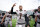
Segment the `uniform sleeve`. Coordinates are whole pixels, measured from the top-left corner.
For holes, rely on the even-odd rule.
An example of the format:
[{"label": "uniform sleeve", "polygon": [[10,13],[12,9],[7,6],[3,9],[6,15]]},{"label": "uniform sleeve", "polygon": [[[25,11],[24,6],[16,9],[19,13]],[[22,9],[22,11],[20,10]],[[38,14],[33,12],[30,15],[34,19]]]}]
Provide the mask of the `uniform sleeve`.
[{"label": "uniform sleeve", "polygon": [[15,12],[13,12],[13,6],[11,9],[11,14],[18,14]]}]

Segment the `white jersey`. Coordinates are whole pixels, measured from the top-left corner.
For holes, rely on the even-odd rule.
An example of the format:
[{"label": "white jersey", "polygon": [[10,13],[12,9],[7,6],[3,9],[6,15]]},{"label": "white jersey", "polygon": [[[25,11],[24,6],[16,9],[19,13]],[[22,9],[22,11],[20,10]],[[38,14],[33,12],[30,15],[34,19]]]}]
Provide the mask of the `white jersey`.
[{"label": "white jersey", "polygon": [[[23,11],[16,10],[17,16],[17,22],[20,23],[25,23],[25,19],[24,16],[26,13],[27,12],[25,10],[21,10]],[[22,13],[21,19],[19,19],[20,17],[20,13]]]},{"label": "white jersey", "polygon": [[20,18],[20,13],[22,13],[22,15],[21,19],[25,19],[24,16],[26,12],[26,11],[21,10],[23,11],[21,11],[17,10],[16,13],[17,13],[17,17]]},{"label": "white jersey", "polygon": [[7,21],[11,20],[11,14],[7,13],[6,14],[6,19],[4,20],[9,20]]}]

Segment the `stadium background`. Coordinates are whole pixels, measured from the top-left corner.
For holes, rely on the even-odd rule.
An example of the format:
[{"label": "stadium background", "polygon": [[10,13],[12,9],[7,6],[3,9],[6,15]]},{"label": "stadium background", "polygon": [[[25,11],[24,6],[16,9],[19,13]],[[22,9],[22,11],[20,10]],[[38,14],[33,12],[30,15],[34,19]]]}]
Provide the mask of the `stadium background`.
[{"label": "stadium background", "polygon": [[[26,11],[36,9],[39,5],[40,7],[40,0],[0,0],[0,10],[6,11],[10,11],[13,4],[16,3],[16,6],[14,7],[14,11],[19,10],[19,5],[22,5],[23,6],[23,10],[28,10]],[[29,4],[30,4],[30,5],[29,6]]]}]

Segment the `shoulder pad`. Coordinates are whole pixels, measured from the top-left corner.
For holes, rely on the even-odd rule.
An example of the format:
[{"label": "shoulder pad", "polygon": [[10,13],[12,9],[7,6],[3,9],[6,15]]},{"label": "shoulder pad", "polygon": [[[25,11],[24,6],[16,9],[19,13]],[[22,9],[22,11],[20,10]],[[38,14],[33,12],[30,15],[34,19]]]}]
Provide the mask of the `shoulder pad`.
[{"label": "shoulder pad", "polygon": [[26,11],[25,9],[24,11]]},{"label": "shoulder pad", "polygon": [[16,10],[17,12],[19,11],[17,10]]}]

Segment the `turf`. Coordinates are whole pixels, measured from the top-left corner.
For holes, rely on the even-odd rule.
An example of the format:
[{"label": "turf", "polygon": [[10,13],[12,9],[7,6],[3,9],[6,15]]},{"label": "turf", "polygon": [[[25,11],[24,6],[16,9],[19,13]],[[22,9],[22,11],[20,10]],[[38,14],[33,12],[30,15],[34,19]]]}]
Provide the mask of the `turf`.
[{"label": "turf", "polygon": [[[16,25],[16,19],[12,19],[12,27],[15,27]],[[7,26],[10,27],[10,25]]]},{"label": "turf", "polygon": [[29,22],[30,23],[30,27],[34,27],[35,22],[32,18]]}]

